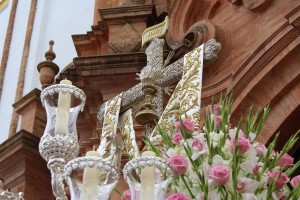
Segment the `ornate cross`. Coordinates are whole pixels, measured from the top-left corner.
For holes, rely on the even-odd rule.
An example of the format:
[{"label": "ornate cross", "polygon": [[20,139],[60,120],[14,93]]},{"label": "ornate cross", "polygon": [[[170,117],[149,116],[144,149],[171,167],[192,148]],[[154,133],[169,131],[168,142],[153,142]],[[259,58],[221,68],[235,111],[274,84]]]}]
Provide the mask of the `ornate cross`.
[{"label": "ornate cross", "polygon": [[[119,114],[130,108],[135,104],[144,100],[143,109],[137,115],[136,120],[140,125],[145,125],[146,135],[149,137],[154,127],[154,122],[157,121],[163,110],[163,90],[175,82],[181,79],[183,73],[184,57],[167,66],[170,56],[164,62],[163,53],[164,39],[152,38],[149,45],[146,49],[145,53],[147,56],[147,64],[141,71],[139,75],[141,82],[133,87],[102,105],[97,116],[99,121],[102,122],[104,118],[104,113],[106,113],[106,120],[104,121],[103,130],[101,137],[101,142],[98,151],[102,157],[114,163],[118,166],[120,165],[120,158],[122,151],[122,143],[120,146],[120,141],[131,141],[131,149],[135,148],[134,152],[136,152],[130,156],[139,156],[134,134],[127,133],[127,135],[121,134],[122,138],[116,134],[116,128]],[[214,40],[210,40],[204,44],[204,62],[209,62],[215,60],[220,49],[221,45]],[[150,32],[156,32],[151,26],[150,29],[146,29],[144,33],[150,30]],[[160,30],[165,31],[165,25]],[[132,122],[131,127],[132,132],[134,133]]]},{"label": "ornate cross", "polygon": [[[146,72],[150,71],[153,73],[157,73],[161,75],[155,79],[158,89],[154,96],[154,102],[157,106],[157,110],[159,115],[161,114],[163,108],[162,103],[163,88],[165,88],[180,80],[183,72],[183,68],[182,68],[184,60],[181,58],[173,63],[163,68],[163,46],[164,40],[160,39],[154,39],[151,43],[146,49],[147,61],[147,65],[142,71]],[[139,83],[128,90],[123,92],[122,97],[123,100],[121,104],[121,108],[120,113],[131,107],[135,104],[140,102],[146,97],[142,90],[143,86],[143,83]],[[204,44],[204,63],[212,62],[217,58],[217,54],[221,47],[221,44],[217,42],[213,39],[211,39]],[[97,117],[100,122],[102,122],[104,117],[104,112],[105,104],[102,104],[98,112]],[[140,74],[141,77],[145,74]],[[159,71],[154,72],[158,69]]]}]

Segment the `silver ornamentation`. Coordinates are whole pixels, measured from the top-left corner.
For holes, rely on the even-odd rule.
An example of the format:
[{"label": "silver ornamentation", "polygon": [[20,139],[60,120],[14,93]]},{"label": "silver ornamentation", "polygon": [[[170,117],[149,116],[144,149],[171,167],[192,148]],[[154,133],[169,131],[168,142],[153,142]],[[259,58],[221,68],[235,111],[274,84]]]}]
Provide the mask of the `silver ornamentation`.
[{"label": "silver ornamentation", "polygon": [[173,172],[172,169],[166,160],[163,159],[158,157],[148,156],[143,156],[145,157],[140,157],[133,159],[126,163],[123,169],[123,172],[125,179],[128,178],[129,173],[136,170],[137,169],[141,169],[146,167],[147,166],[152,167],[150,166],[154,166],[159,169],[167,172],[169,180],[170,178],[171,180],[173,176]]},{"label": "silver ornamentation", "polygon": [[78,176],[75,175],[77,170],[83,170],[89,168],[96,167],[98,174],[98,178],[99,180],[98,185],[93,185],[97,188],[93,197],[88,199],[99,200],[108,200],[112,191],[115,187],[119,179],[119,173],[115,166],[111,164],[107,161],[101,158],[97,157],[88,156],[86,157],[80,157],[73,160],[67,163],[64,169],[65,173],[65,178],[70,188],[72,200],[76,200],[85,197],[86,200],[86,187],[83,183],[78,180]]},{"label": "silver ornamentation", "polygon": [[[47,123],[44,134],[41,138],[39,145],[39,151],[42,157],[48,162],[47,166],[51,173],[51,181],[53,193],[57,200],[67,200],[67,197],[65,193],[64,178],[63,169],[65,164],[69,161],[77,157],[79,152],[79,148],[76,127],[76,122],[79,112],[83,110],[85,104],[86,98],[84,92],[80,89],[72,85],[62,84],[56,84],[58,85],[53,85],[46,88],[41,92],[41,97],[42,105],[45,107],[47,115]],[[65,133],[56,133],[55,129],[57,110],[57,103],[58,97],[60,92],[65,93],[70,93],[73,98],[80,99],[80,103],[76,106],[69,109],[68,127],[68,131]]]},{"label": "silver ornamentation", "polygon": [[20,192],[16,194],[13,193],[5,190],[0,190],[0,199],[3,200],[24,200],[24,194],[21,192]]},{"label": "silver ornamentation", "polygon": [[[181,79],[183,71],[182,67],[184,62],[183,58],[180,58],[180,59],[164,68],[159,73],[163,75],[161,79],[157,79],[156,81],[157,85],[163,88],[168,86],[177,81]],[[142,91],[142,83],[139,83],[133,87],[123,93],[122,98],[123,99],[121,106],[121,112],[125,111],[128,108],[132,106],[132,105],[141,101],[144,99],[144,95]],[[217,42],[213,39],[211,39],[204,44],[204,63],[210,62],[214,61],[217,57],[217,54],[221,47],[221,44]],[[104,111],[104,107],[103,103],[98,112],[98,119],[101,123],[103,121]]]},{"label": "silver ornamentation", "polygon": [[59,94],[59,92],[65,93],[69,93],[73,95],[81,100],[81,102],[80,107],[82,112],[86,101],[86,96],[82,90],[72,85],[62,84],[56,84],[54,85],[48,86],[48,87],[44,89],[41,93],[41,101],[43,106],[45,107],[45,102],[47,98],[47,96],[54,96],[54,94]]},{"label": "silver ornamentation", "polygon": [[[152,199],[157,200],[165,199],[166,192],[169,184],[171,181],[173,177],[173,172],[170,166],[167,161],[158,157],[147,156],[143,157],[139,157],[129,161],[124,167],[123,170],[124,177],[129,186],[131,194],[136,199],[142,199],[141,197],[142,189],[142,185],[140,181],[141,179],[141,169],[145,168],[146,167],[154,167],[157,169],[154,181],[154,192],[155,193],[151,195],[154,195]],[[156,178],[159,177],[161,178]]]},{"label": "silver ornamentation", "polygon": [[76,135],[71,133],[64,136],[56,134],[53,138],[50,134],[47,134],[43,135],[40,141],[39,146],[39,150],[41,155],[47,162],[51,160],[53,158],[62,158],[67,162],[77,157],[79,152],[79,147],[78,143],[77,134]]},{"label": "silver ornamentation", "polygon": [[65,165],[64,170],[64,174],[66,179],[71,176],[72,172],[76,170],[77,169],[83,169],[89,167],[91,168],[95,166],[100,170],[104,169],[107,173],[107,176],[108,178],[118,180],[119,178],[119,173],[116,167],[115,166],[110,164],[110,162],[98,157],[87,156],[85,157],[79,157],[77,158],[72,160]]}]

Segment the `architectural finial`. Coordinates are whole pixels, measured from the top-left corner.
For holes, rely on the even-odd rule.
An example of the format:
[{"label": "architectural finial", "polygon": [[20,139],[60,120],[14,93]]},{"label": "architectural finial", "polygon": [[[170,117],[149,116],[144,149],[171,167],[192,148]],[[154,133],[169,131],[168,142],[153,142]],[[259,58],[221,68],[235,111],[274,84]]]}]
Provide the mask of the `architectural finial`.
[{"label": "architectural finial", "polygon": [[53,52],[53,48],[54,42],[53,40],[50,40],[49,43],[50,46],[48,51],[45,53],[45,57],[47,61],[52,61],[56,58],[56,54]]},{"label": "architectural finial", "polygon": [[58,74],[59,70],[59,67],[52,61],[55,59],[56,55],[53,51],[54,40],[50,40],[49,43],[50,46],[48,51],[45,54],[46,61],[40,62],[37,67],[38,70],[40,74],[40,80],[43,89],[50,85],[52,85],[54,82],[55,75]]}]

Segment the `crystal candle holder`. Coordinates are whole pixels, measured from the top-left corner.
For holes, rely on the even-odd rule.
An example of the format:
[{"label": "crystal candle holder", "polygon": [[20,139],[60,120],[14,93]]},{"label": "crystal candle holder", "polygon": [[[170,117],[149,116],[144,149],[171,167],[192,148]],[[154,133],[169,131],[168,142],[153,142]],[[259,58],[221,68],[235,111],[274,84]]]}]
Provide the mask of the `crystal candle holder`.
[{"label": "crystal candle holder", "polygon": [[167,161],[158,157],[146,156],[144,157],[140,157],[130,160],[132,161],[127,162],[123,169],[124,177],[129,186],[131,195],[131,200],[142,200],[141,197],[141,189],[142,187],[140,182],[141,178],[141,169],[145,168],[147,166],[149,167],[154,166],[156,169],[155,176],[154,195],[153,200],[160,200],[165,199],[167,188],[172,179],[173,175],[173,172]]},{"label": "crystal candle holder", "polygon": [[[119,179],[119,174],[117,169],[107,161],[101,158],[97,157],[88,156],[86,157],[80,157],[73,160],[66,164],[64,169],[65,173],[65,179],[69,185],[71,196],[71,200],[108,200],[112,191],[115,187]],[[95,177],[98,178],[98,184],[94,185],[88,185],[84,183],[82,177],[83,171],[88,168],[92,168],[95,167],[97,173]],[[93,188],[88,188],[88,186],[95,188],[93,192]],[[89,191],[86,190],[89,189]]]},{"label": "crystal candle holder", "polygon": [[[48,87],[41,92],[41,101],[46,110],[47,118],[47,122],[45,130],[39,144],[39,151],[42,157],[48,162],[47,166],[51,172],[51,181],[53,193],[57,200],[67,200],[64,183],[63,168],[66,163],[78,156],[79,148],[76,126],[76,122],[79,112],[83,110],[86,98],[84,92],[78,88],[72,85],[62,84],[56,84]],[[59,115],[58,108],[58,99],[61,94],[65,95],[68,94],[71,107],[64,110],[63,117],[66,117],[59,119],[65,121],[64,127],[57,132],[56,121]]]},{"label": "crystal candle holder", "polygon": [[20,192],[16,194],[13,193],[5,190],[0,190],[0,199],[3,200],[24,200],[24,194],[21,192]]}]

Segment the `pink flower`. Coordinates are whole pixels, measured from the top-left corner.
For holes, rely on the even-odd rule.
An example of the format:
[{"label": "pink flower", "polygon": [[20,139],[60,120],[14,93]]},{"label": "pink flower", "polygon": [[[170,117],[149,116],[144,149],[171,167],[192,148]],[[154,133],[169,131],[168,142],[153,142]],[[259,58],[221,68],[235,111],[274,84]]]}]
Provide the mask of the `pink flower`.
[{"label": "pink flower", "polygon": [[300,175],[297,176],[296,175],[293,179],[292,177],[291,184],[295,189],[297,187],[300,182]]},{"label": "pink flower", "polygon": [[[237,147],[238,151],[240,155],[244,155],[250,148],[250,143],[249,139],[247,139],[242,136],[238,136]],[[233,154],[234,151],[235,143],[235,139],[233,136],[229,142],[230,149]]]},{"label": "pink flower", "polygon": [[217,130],[221,127],[220,126],[221,116],[215,115],[214,118],[214,129]]},{"label": "pink flower", "polygon": [[212,111],[212,105],[208,105],[206,108],[206,114],[207,118],[210,114],[218,115],[219,107],[219,105],[215,104],[214,107],[214,111]]},{"label": "pink flower", "polygon": [[[281,173],[281,174],[275,185],[276,189],[282,189],[285,183],[286,184],[288,181],[289,183],[289,178],[287,177],[285,173]],[[277,170],[273,172],[268,172],[269,180],[273,180],[276,179],[276,178],[280,172],[281,171]]]},{"label": "pink flower", "polygon": [[[187,119],[182,119],[182,123],[186,132],[189,133],[193,133],[194,131],[194,124],[191,120]],[[174,125],[176,129],[180,131],[181,126],[181,122],[179,121],[174,123],[176,124]]]},{"label": "pink flower", "polygon": [[224,185],[228,182],[230,178],[231,172],[230,168],[226,166],[214,166],[208,169],[208,176],[213,182],[217,184]]},{"label": "pink flower", "polygon": [[257,175],[259,171],[259,170],[262,166],[262,165],[258,163],[259,164],[255,164],[257,165],[252,169],[254,170],[252,170],[254,175]]},{"label": "pink flower", "polygon": [[198,140],[196,140],[198,139],[194,140],[192,144],[192,148],[196,150],[201,151],[203,147],[202,143]]},{"label": "pink flower", "polygon": [[125,190],[121,198],[121,200],[131,200],[131,193],[129,189],[127,190]]},{"label": "pink flower", "polygon": [[177,133],[173,135],[172,140],[173,144],[175,144],[179,145],[180,143],[183,139],[181,132],[177,132]]},{"label": "pink flower", "polygon": [[282,157],[278,160],[277,164],[281,167],[284,167],[282,168],[287,169],[289,167],[293,166],[294,158],[289,155],[286,153],[284,153]]},{"label": "pink flower", "polygon": [[184,195],[180,193],[176,193],[169,195],[166,200],[189,200],[188,197],[187,197]]},{"label": "pink flower", "polygon": [[265,157],[267,153],[267,149],[264,144],[263,144],[259,142],[254,145],[255,147],[255,151],[256,149],[257,156],[264,156]]},{"label": "pink flower", "polygon": [[173,156],[168,159],[168,161],[171,166],[173,170],[174,175],[181,175],[185,173],[187,171],[188,167],[188,160],[184,157],[177,155]]}]

